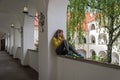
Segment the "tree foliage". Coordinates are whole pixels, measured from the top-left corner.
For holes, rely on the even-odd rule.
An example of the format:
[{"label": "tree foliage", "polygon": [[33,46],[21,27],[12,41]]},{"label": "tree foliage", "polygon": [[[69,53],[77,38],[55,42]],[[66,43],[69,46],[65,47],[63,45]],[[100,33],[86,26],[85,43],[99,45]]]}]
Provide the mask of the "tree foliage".
[{"label": "tree foliage", "polygon": [[76,31],[79,35],[78,34],[79,40],[80,43],[81,41],[81,37],[83,32],[82,27],[82,25],[81,25],[85,19],[85,5],[87,5],[82,3],[85,3],[84,0],[69,0],[68,7],[68,13],[70,13],[70,20],[68,21],[67,28],[67,39],[70,41],[72,41],[74,37],[74,32]]},{"label": "tree foliage", "polygon": [[[113,44],[117,39],[120,35],[120,7],[119,3],[120,5],[120,0],[69,0],[68,5],[68,11],[70,14],[70,20],[68,21],[67,28],[67,33],[68,39],[72,39],[74,35],[75,29],[74,31],[75,27],[77,27],[77,31],[79,35],[78,37],[80,38],[83,33],[82,26],[82,24],[85,20],[85,13],[87,12],[91,12],[97,14],[97,19],[100,25],[100,26],[104,26],[107,30],[109,38],[108,41],[107,48],[108,46],[107,53],[108,55],[107,56],[109,64],[111,61],[112,48]],[[72,36],[72,38],[69,37]]]}]

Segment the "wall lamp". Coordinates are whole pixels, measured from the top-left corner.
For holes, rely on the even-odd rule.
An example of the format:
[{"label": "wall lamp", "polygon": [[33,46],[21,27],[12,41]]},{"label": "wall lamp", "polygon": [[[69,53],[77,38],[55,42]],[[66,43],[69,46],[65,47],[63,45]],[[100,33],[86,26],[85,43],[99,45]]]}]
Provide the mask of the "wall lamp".
[{"label": "wall lamp", "polygon": [[[41,31],[44,32],[44,27],[43,27],[45,22],[45,17],[44,14],[42,12],[40,14],[38,14],[38,16],[29,14],[29,12],[28,12],[28,7],[25,6],[23,12],[26,15],[35,19],[36,21],[38,21],[38,24],[41,27]],[[36,18],[38,18],[36,19]],[[39,19],[37,20],[37,19]]]}]

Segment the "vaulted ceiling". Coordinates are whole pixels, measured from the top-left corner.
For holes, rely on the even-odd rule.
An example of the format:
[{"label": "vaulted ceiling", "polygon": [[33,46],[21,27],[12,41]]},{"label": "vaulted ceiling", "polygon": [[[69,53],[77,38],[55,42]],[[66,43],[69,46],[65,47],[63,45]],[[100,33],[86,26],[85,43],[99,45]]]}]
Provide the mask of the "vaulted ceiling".
[{"label": "vaulted ceiling", "polygon": [[20,22],[22,15],[23,17],[23,13],[22,13],[24,5],[27,3],[25,2],[29,0],[0,0],[0,34],[4,33],[8,31],[9,28],[10,30],[10,26],[13,22],[14,24],[14,21],[19,20]]}]

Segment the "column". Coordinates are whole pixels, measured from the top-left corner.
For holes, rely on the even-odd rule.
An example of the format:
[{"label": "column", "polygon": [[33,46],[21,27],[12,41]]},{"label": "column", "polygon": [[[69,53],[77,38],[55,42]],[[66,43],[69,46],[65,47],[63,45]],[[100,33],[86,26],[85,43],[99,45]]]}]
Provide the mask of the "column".
[{"label": "column", "polygon": [[13,34],[14,31],[11,27],[10,32],[10,53],[9,51],[10,55],[13,55],[13,48],[14,36],[14,32]]},{"label": "column", "polygon": [[13,47],[14,45],[13,54],[14,59],[15,58],[19,58],[17,51],[17,48],[21,46],[21,31],[19,27],[17,28],[15,28],[14,31],[14,43]]},{"label": "column", "polygon": [[[57,80],[57,56],[53,47],[51,40],[54,34],[57,29],[62,29],[64,32],[65,37],[66,35],[66,20],[67,4],[67,0],[49,0],[49,4],[47,4],[47,2],[42,0],[38,0],[39,5],[36,5],[39,12],[42,12],[45,16],[45,25],[43,25],[44,31],[44,32],[39,31],[39,62],[38,60],[39,64],[39,80]],[[41,27],[40,25],[39,30],[41,30],[42,25]]]},{"label": "column", "polygon": [[[22,30],[23,33],[21,34],[22,38],[22,56],[21,54],[22,58],[21,64],[23,65],[27,65],[28,63],[28,58],[27,49],[34,49],[34,18],[31,17],[27,15],[25,15],[24,20],[24,24],[22,28],[23,28],[23,32]],[[35,9],[30,9],[30,11],[31,13],[29,14],[34,15],[35,15]]]}]

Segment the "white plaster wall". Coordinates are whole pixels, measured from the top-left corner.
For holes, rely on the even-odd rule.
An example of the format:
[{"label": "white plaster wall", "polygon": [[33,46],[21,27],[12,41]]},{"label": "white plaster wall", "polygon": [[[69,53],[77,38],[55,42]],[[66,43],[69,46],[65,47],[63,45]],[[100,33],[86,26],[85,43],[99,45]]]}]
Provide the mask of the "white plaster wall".
[{"label": "white plaster wall", "polygon": [[59,57],[57,57],[58,61],[57,64],[58,62],[58,78],[55,80],[120,80],[120,75],[119,77],[120,72],[119,70],[111,68],[100,66],[88,63],[84,63],[84,62],[72,60]]},{"label": "white plaster wall", "polygon": [[[57,76],[57,60],[55,51],[52,45],[52,44],[51,40],[54,34],[57,29],[62,29],[64,31],[64,35],[66,38],[66,18],[67,4],[67,0],[49,0],[48,13],[48,57],[49,55],[48,59],[49,59],[48,63],[49,63],[48,67],[49,71],[48,72],[49,76],[49,80],[56,80],[58,79],[54,76]],[[62,3],[62,7],[61,5]],[[62,10],[62,14],[61,12]]]},{"label": "white plaster wall", "polygon": [[[36,8],[39,14],[41,11],[45,16],[45,25],[43,26],[44,28],[44,32],[40,32],[41,28],[39,26],[39,80],[56,80],[57,78],[56,79],[57,72],[56,57],[56,53],[55,53],[51,43],[51,40],[54,33],[58,28],[59,30],[59,28],[64,30],[64,32],[66,32],[66,14],[67,4],[67,0],[38,0],[34,1],[31,1],[35,3]],[[49,1],[49,5],[48,3]],[[63,33],[65,34],[67,33]]]},{"label": "white plaster wall", "polygon": [[8,51],[10,55],[10,53],[11,49],[10,51],[11,47],[10,49],[11,45],[11,35],[9,31],[9,44]]},{"label": "white plaster wall", "polygon": [[10,38],[11,36],[9,31],[8,42],[9,43],[8,50],[9,54],[10,52],[10,48],[11,42],[10,44],[11,40],[10,42],[11,39]]},{"label": "white plaster wall", "polygon": [[9,51],[10,55],[13,55],[13,48],[14,36],[13,29],[11,27],[10,32],[10,53]]},{"label": "white plaster wall", "polygon": [[49,0],[33,0],[35,1],[31,0],[29,0],[33,2],[31,3],[34,3],[38,13],[38,15],[41,11],[45,16],[45,25],[43,26],[44,28],[44,32],[41,32],[41,28],[39,25],[39,55],[38,53],[39,57],[39,62],[38,60],[39,64],[39,80],[48,80],[49,79],[48,76],[48,64],[49,66],[48,61],[48,36],[47,21],[47,9],[48,5],[47,7],[48,4],[47,4]]},{"label": "white plaster wall", "polygon": [[81,48],[87,51],[86,54],[86,58],[87,58],[91,57],[90,50],[94,50],[96,53],[98,57],[100,51],[106,51],[107,50],[107,46],[105,45],[101,45],[89,44],[90,45],[86,44]]},{"label": "white plaster wall", "polygon": [[18,58],[17,48],[21,46],[21,35],[20,31],[15,29],[15,30],[14,34],[15,32],[14,37],[15,41],[14,39],[14,45],[13,56],[14,58]]},{"label": "white plaster wall", "polygon": [[21,63],[24,65],[27,65],[28,63],[28,61],[26,57],[27,57],[27,49],[33,49],[34,47],[34,18],[28,17],[30,16],[25,15],[24,25],[23,30],[23,41],[22,45],[23,43],[22,49],[23,47],[22,51],[23,49],[22,54],[22,59]]},{"label": "white plaster wall", "polygon": [[[96,53],[98,57],[100,51],[106,51],[107,50],[107,46],[105,45],[90,45],[89,48],[90,46],[89,51],[92,50],[94,50]],[[89,55],[89,57],[90,57],[90,56]]]},{"label": "white plaster wall", "polygon": [[[66,6],[67,0],[40,0],[36,0],[36,6],[38,11],[43,13],[47,19],[46,21],[45,19],[45,25],[43,26],[45,31],[39,33],[39,80],[105,80],[106,77],[106,80],[111,80],[115,79],[118,80],[119,78],[118,74],[120,73],[116,70],[114,70],[107,68],[100,67],[89,64],[88,64],[81,62],[74,61],[72,60],[62,59],[56,56],[53,47],[51,45],[51,39],[56,29],[60,28],[66,30],[66,25],[65,27],[66,21]],[[47,2],[49,1],[49,5],[48,10],[47,12]],[[111,75],[110,76],[110,77],[107,76]],[[115,74],[117,75],[114,75]],[[113,78],[112,77],[113,75]],[[117,79],[116,78],[117,76]]]},{"label": "white plaster wall", "polygon": [[21,62],[22,59],[22,55],[21,57],[22,52],[21,51],[21,47],[17,47],[17,52],[16,50],[17,56],[17,57]]},{"label": "white plaster wall", "polygon": [[39,72],[38,59],[39,55],[38,57],[38,52],[36,51],[28,50],[28,57],[29,55],[28,63],[29,61],[28,65],[32,68],[38,72]]},{"label": "white plaster wall", "polygon": [[7,39],[7,49],[6,49],[8,53],[9,49],[9,32],[8,32],[6,37]]}]

